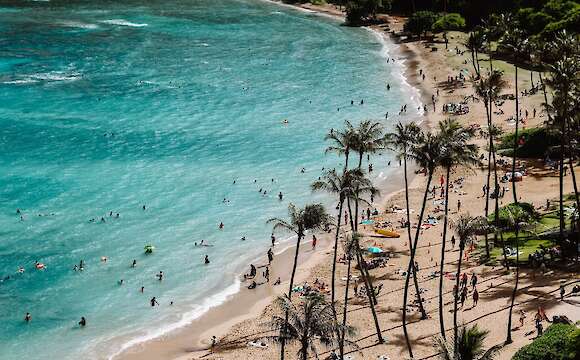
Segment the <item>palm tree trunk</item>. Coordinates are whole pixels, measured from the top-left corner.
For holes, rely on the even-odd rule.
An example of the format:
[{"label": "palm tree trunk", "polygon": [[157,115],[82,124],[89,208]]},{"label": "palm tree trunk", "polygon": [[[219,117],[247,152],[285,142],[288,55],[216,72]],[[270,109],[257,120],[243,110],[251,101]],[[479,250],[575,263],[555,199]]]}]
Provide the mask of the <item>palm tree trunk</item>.
[{"label": "palm tree trunk", "polygon": [[450,167],[447,167],[446,172],[446,179],[445,202],[445,210],[441,251],[440,273],[439,280],[439,319],[441,335],[446,340],[445,331],[444,318],[443,313],[444,309],[443,302],[443,277],[445,257],[446,239],[447,234],[448,218],[448,212],[449,206],[448,202],[449,198],[448,196],[449,188]]},{"label": "palm tree trunk", "polygon": [[344,330],[346,327],[347,317],[347,313],[348,295],[350,282],[351,268],[351,258],[350,254],[352,249],[347,249],[347,276],[345,292],[344,298],[343,315],[342,330],[340,335],[339,348],[340,359],[344,359],[344,341],[345,335]]},{"label": "palm tree trunk", "polygon": [[307,360],[308,356],[308,333],[306,332],[302,335],[304,340],[302,341],[301,342],[300,356],[301,360]]},{"label": "palm tree trunk", "polygon": [[[494,181],[495,185],[494,186],[496,190],[494,213],[494,225],[499,228],[499,184],[497,170],[496,153],[495,148],[492,141],[492,150],[494,165]],[[497,241],[497,233],[494,233],[494,243],[498,242]]]},{"label": "palm tree trunk", "polygon": [[507,327],[507,336],[505,344],[509,344],[512,343],[511,331],[512,315],[516,294],[518,288],[519,276],[519,230],[517,225],[515,230],[516,252],[516,274],[515,283],[511,298],[511,302],[509,311]]},{"label": "palm tree trunk", "polygon": [[562,121],[560,152],[559,175],[559,240],[561,245],[564,240],[565,218],[563,202],[564,202],[564,190],[563,185],[564,181],[563,177],[564,173],[564,162],[565,132],[565,121]]},{"label": "palm tree trunk", "polygon": [[409,262],[406,275],[405,282],[403,301],[403,313],[402,317],[403,329],[407,347],[409,352],[409,357],[413,359],[413,354],[411,345],[409,340],[407,328],[406,324],[407,308],[408,292],[408,288],[410,277],[410,273],[414,267],[414,259],[417,246],[423,218],[426,206],[429,189],[432,179],[433,175],[433,171],[429,170],[428,178],[425,190],[420,214],[417,226],[417,228]]},{"label": "palm tree trunk", "polygon": [[338,243],[339,239],[341,222],[342,212],[344,201],[343,197],[341,194],[340,197],[338,214],[337,227],[335,237],[334,249],[333,258],[332,275],[331,280],[331,304],[334,316],[336,321],[337,316],[335,306],[336,284],[335,286],[336,277],[337,257]]},{"label": "palm tree trunk", "polygon": [[518,87],[518,66],[514,64],[515,70],[515,99],[516,115],[515,132],[513,153],[512,166],[512,179],[511,177],[512,184],[513,200],[516,205],[518,201],[516,190],[515,173],[517,155],[518,139],[519,117],[519,103],[518,98],[519,100]]},{"label": "palm tree trunk", "polygon": [[476,47],[475,52],[475,58],[477,65],[477,74],[478,78],[481,76],[480,67],[478,56],[478,52]]},{"label": "palm tree trunk", "polygon": [[363,269],[362,255],[360,252],[360,246],[356,240],[355,248],[359,270],[364,281],[367,295],[372,315],[375,325],[378,343],[380,344],[384,343],[374,304],[373,301],[373,296],[371,295],[374,291],[372,284],[368,281]]},{"label": "palm tree trunk", "polygon": [[[403,159],[404,167],[405,195],[406,201],[407,228],[409,247],[410,253],[413,251],[411,234],[410,211],[409,190],[408,184],[407,165],[406,148],[404,151],[404,161]],[[423,305],[419,289],[418,281],[417,276],[415,272],[413,272],[414,285],[418,303],[421,314],[421,319],[426,319],[427,315]]]},{"label": "palm tree trunk", "polygon": [[[488,134],[490,138],[488,153],[488,164],[487,175],[485,197],[486,195],[485,206],[485,210],[484,212],[486,220],[489,215],[489,209],[490,187],[491,172],[492,154],[492,126],[491,122],[490,111],[491,105],[487,103],[489,101],[485,100],[486,113],[488,120]],[[489,243],[487,231],[485,235],[486,254],[489,259]]]},{"label": "palm tree trunk", "polygon": [[[303,237],[304,236],[300,230],[299,235],[298,233],[296,248],[294,258],[293,267],[290,280],[288,295],[288,299],[291,300],[292,292],[297,265],[299,253],[300,244]],[[285,336],[281,336],[281,346],[280,359],[283,360],[285,355]],[[285,324],[288,324],[289,314],[286,310],[285,317]]]},{"label": "palm tree trunk", "polygon": [[506,250],[505,243],[503,236],[503,232],[501,231],[499,231],[500,236],[501,244],[505,267],[509,270],[509,268],[507,256]]},{"label": "palm tree trunk", "polygon": [[[567,141],[568,145],[569,157],[568,156],[570,170],[571,174],[574,191],[576,206],[579,212],[580,210],[580,196],[578,190],[575,173],[574,168],[574,153],[575,153],[574,149],[571,145],[570,141]],[[567,127],[568,133],[572,133],[573,129],[570,128],[570,124],[571,123],[567,122]]]},{"label": "palm tree trunk", "polygon": [[[465,239],[460,239],[460,243],[459,250],[460,248],[456,276],[456,281],[454,295],[453,293],[454,299],[454,314],[453,318],[454,326],[454,339],[458,339],[458,333],[457,314],[458,310],[459,286],[459,280],[461,272],[461,268],[464,246],[465,248]],[[456,355],[458,350],[458,343],[454,341],[455,346],[454,349]]]}]

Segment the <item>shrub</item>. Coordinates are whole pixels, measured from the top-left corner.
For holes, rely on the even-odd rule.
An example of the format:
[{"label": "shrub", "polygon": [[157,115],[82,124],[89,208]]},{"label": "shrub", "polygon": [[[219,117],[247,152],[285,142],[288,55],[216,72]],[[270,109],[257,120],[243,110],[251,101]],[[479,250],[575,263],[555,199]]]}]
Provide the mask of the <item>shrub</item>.
[{"label": "shrub", "polygon": [[559,324],[552,324],[541,337],[535,339],[532,343],[525,346],[516,352],[512,360],[574,360],[578,350],[577,346],[580,338],[578,334],[580,330],[573,325]]},{"label": "shrub", "polygon": [[418,11],[414,13],[408,19],[404,25],[404,30],[416,35],[425,34],[432,29],[433,25],[437,19],[437,15],[430,11]]},{"label": "shrub", "polygon": [[433,32],[437,32],[450,31],[460,30],[464,29],[466,25],[465,20],[460,14],[455,13],[451,13],[446,15],[442,16],[433,24],[432,28]]},{"label": "shrub", "polygon": [[[524,202],[520,202],[516,204],[512,203],[504,206],[499,209],[499,224],[498,224],[501,228],[505,228],[509,225],[508,221],[509,217],[508,208],[513,213],[515,208],[519,208],[525,213],[526,213],[529,218],[534,219],[538,219],[539,215],[534,208],[532,204]],[[495,212],[494,212],[488,216],[488,221],[494,221],[495,217]]]},{"label": "shrub", "polygon": [[[559,145],[559,138],[555,135],[548,132],[546,128],[540,127],[521,130],[518,133],[519,140],[523,142],[518,147],[517,156],[520,158],[543,158],[548,153],[551,146]],[[503,136],[500,140],[498,147],[502,155],[509,156],[513,156],[513,145],[515,134],[513,132]]]}]

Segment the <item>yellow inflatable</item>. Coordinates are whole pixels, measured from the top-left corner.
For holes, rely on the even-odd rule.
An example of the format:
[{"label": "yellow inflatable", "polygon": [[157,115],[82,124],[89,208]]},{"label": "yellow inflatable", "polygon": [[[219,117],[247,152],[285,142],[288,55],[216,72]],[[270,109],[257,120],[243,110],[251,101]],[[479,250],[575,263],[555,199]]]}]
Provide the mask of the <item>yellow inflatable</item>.
[{"label": "yellow inflatable", "polygon": [[389,230],[385,229],[376,229],[375,227],[374,231],[375,233],[391,238],[399,238],[400,236],[400,234],[394,231]]}]

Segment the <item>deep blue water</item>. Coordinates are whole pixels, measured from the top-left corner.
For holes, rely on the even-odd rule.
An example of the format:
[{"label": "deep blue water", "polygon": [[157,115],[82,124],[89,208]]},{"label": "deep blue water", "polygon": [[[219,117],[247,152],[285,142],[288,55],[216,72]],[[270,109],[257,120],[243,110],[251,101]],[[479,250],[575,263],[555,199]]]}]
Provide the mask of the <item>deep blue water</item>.
[{"label": "deep blue water", "polygon": [[[401,85],[400,68],[384,62],[390,48],[368,30],[343,27],[336,21],[252,0],[0,2],[0,111],[0,279],[0,346],[0,359],[21,359],[40,354],[49,359],[104,358],[117,351],[124,342],[153,335],[188,321],[237,288],[236,275],[268,247],[271,229],[264,221],[273,216],[284,216],[288,203],[329,202],[328,197],[311,193],[308,185],[320,175],[321,168],[337,165],[335,157],[323,155],[325,132],[341,126],[345,118],[356,122],[367,118],[382,121],[387,129],[397,117],[384,121],[385,112],[395,115],[403,102],[410,103],[411,92]],[[148,257],[142,253],[145,244],[155,244],[156,252]],[[209,248],[194,247],[193,242],[203,239],[216,246]],[[35,260],[47,264],[44,272],[33,269]],[[82,315],[90,325],[80,330],[76,325]],[[83,272],[72,271],[82,258],[86,264]],[[152,309],[148,302],[155,295],[161,306]],[[154,278],[161,269],[166,275],[162,283]],[[32,323],[24,324],[24,313],[32,313]],[[205,253],[213,260],[209,266],[202,265]],[[283,202],[275,195],[284,192]],[[134,258],[138,268],[129,267]],[[216,229],[223,220],[225,229]],[[257,191],[267,189],[266,197]]]}]

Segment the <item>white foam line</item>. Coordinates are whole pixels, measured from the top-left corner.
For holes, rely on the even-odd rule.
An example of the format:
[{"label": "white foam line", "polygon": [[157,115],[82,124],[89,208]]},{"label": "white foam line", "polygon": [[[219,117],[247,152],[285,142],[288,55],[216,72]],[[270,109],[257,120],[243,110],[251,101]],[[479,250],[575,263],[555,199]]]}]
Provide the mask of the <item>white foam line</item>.
[{"label": "white foam line", "polygon": [[[393,73],[400,79],[401,89],[405,92],[409,93],[409,97],[414,107],[412,108],[416,109],[423,106],[421,101],[420,90],[409,83],[407,78],[405,74],[406,69],[405,60],[398,60],[397,62],[393,61],[392,64],[399,70]],[[385,59],[390,58],[394,60],[394,57],[390,55],[389,48],[389,44],[390,44],[382,33],[375,29],[368,27],[364,27],[373,34],[374,34],[378,41],[382,44],[383,48],[381,51],[381,54]],[[423,111],[415,111],[418,116],[423,116]],[[419,117],[417,120],[418,123],[422,123],[422,119]]]},{"label": "white foam line", "polygon": [[130,340],[121,345],[120,348],[108,357],[109,360],[113,359],[128,349],[134,346],[160,337],[180,328],[182,328],[192,323],[196,319],[207,313],[211,309],[220,305],[227,301],[230,297],[240,292],[241,284],[236,276],[234,283],[222,291],[206,299],[203,303],[192,310],[182,314],[180,320],[157,329],[151,330],[146,334]]}]

